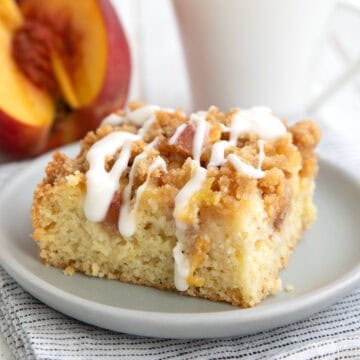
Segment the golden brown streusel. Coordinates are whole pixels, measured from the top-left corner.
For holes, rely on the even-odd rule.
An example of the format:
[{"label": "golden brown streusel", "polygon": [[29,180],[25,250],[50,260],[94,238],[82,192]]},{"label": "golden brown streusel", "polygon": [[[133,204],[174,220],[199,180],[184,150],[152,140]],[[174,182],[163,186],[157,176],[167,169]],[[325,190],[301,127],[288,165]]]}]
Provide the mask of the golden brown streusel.
[{"label": "golden brown streusel", "polygon": [[[291,252],[304,229],[314,221],[315,211],[311,200],[317,168],[317,161],[314,149],[320,139],[320,129],[311,121],[307,120],[290,127],[284,122],[288,131],[284,137],[264,143],[265,157],[262,166],[265,176],[259,179],[251,178],[237,171],[230,162],[207,169],[207,178],[202,187],[189,201],[183,216],[183,221],[193,225],[188,231],[186,239],[192,239],[184,249],[191,262],[191,271],[187,280],[190,286],[185,294],[223,301],[246,307],[257,305],[260,300],[278,289],[278,271],[286,265]],[[39,244],[41,257],[45,263],[64,268],[67,274],[79,271],[91,275],[151,286],[174,291],[172,250],[176,244],[175,227],[173,215],[176,195],[191,177],[192,166],[191,161],[193,139],[195,131],[187,116],[180,109],[173,112],[159,110],[143,139],[132,142],[129,166],[133,163],[135,156],[141,153],[146,145],[158,137],[158,144],[134,170],[133,195],[146,178],[149,166],[159,154],[167,165],[167,173],[157,169],[151,174],[150,181],[142,196],[138,210],[138,229],[130,242],[119,235],[117,224],[123,199],[121,193],[129,181],[129,170],[125,171],[119,181],[119,190],[115,193],[104,221],[97,223],[90,222],[84,217],[83,203],[86,190],[86,172],[89,167],[86,156],[92,145],[113,131],[137,132],[137,127],[126,122],[120,126],[103,125],[94,132],[89,133],[82,141],[80,154],[73,160],[57,151],[46,169],[46,177],[39,185],[35,193],[32,211],[34,238]],[[230,126],[232,116],[239,109],[232,109],[227,113],[220,112],[216,107],[211,107],[206,116],[210,128],[201,157],[201,165],[206,168],[210,159],[212,145],[221,140],[229,140],[229,134],[222,131],[222,126]],[[254,134],[239,137],[237,145],[227,148],[225,155],[233,153],[246,163],[256,168],[259,162],[259,137]],[[178,127],[186,122],[186,129],[172,146],[168,142]],[[113,155],[106,158],[105,169],[110,170],[119,156],[120,149]],[[137,110],[145,104],[134,102],[129,105],[130,110]]]}]

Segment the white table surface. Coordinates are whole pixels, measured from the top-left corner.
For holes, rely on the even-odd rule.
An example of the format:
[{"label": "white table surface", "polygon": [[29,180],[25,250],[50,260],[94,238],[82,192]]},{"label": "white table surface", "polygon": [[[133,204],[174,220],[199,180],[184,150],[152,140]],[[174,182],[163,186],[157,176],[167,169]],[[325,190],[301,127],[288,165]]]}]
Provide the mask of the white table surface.
[{"label": "white table surface", "polygon": [[[170,7],[170,1],[164,0],[149,1],[145,0],[113,0],[121,15],[133,49],[134,60],[136,67],[130,98],[140,98],[149,103],[161,104],[166,107],[177,107],[180,103],[184,109],[188,109],[190,105],[189,88],[184,63],[177,31],[174,25],[174,17]],[[330,28],[330,35],[329,40],[323,48],[317,79],[317,84],[326,84],[338,75],[360,55],[360,45],[358,41],[360,32],[360,18],[345,12],[332,17]],[[313,118],[320,117],[326,120],[326,125],[342,137],[344,145],[353,141],[358,141],[357,137],[360,132],[360,78],[358,74],[357,78],[333,96],[331,100],[314,114]],[[0,333],[0,360],[7,360],[14,359],[6,343],[4,336]],[[356,4],[360,5],[360,0],[351,0]]]}]

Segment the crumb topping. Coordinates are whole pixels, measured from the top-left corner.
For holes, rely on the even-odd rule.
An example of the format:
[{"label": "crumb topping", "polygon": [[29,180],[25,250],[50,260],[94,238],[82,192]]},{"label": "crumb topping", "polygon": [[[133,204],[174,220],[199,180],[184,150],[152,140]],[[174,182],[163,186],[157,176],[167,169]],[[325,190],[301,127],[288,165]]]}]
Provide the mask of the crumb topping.
[{"label": "crumb topping", "polygon": [[[136,204],[136,194],[144,186],[166,188],[168,194],[182,194],[191,181],[197,182],[196,189],[189,190],[185,195],[187,203],[179,210],[176,198],[160,199],[169,202],[169,206],[174,208],[178,241],[187,231],[187,227],[197,223],[197,214],[202,206],[216,206],[227,209],[236,209],[240,200],[248,199],[256,192],[263,200],[270,221],[275,230],[279,230],[289,207],[289,189],[288,182],[297,174],[301,177],[314,177],[317,172],[317,161],[314,150],[320,139],[320,130],[314,122],[309,120],[302,121],[289,128],[285,122],[276,122],[274,126],[256,117],[252,119],[253,114],[259,111],[232,109],[225,114],[212,105],[207,112],[201,112],[188,116],[181,110],[164,110],[153,107],[148,111],[144,103],[130,103],[129,108],[134,114],[138,126],[141,112],[149,115],[141,128],[130,121],[131,117],[123,112],[116,113],[120,121],[113,120],[101,126],[94,132],[90,132],[81,142],[81,150],[78,156],[72,160],[57,151],[46,170],[47,177],[43,180],[43,184],[56,184],[68,182],[69,175],[76,174],[85,187],[89,187],[86,177],[90,169],[89,154],[94,145],[107,140],[110,135],[119,132],[130,134],[131,140],[126,165],[116,181],[117,185],[108,201],[106,213],[102,218],[105,227],[113,233],[116,229],[115,222],[124,205],[124,192],[130,206]],[[182,278],[188,278],[187,283],[201,284],[201,280],[194,277],[195,268],[201,263],[207,241],[194,238],[192,260],[187,266],[187,271],[181,274]],[[110,174],[123,158],[127,139],[121,145],[104,158],[104,174]],[[179,247],[174,252],[175,262],[186,264],[183,248]],[[156,167],[160,158],[162,163],[161,167]],[[182,283],[179,288],[186,289],[186,284]],[[234,120],[237,116],[239,120],[234,126]],[[132,210],[127,209],[129,216]]]},{"label": "crumb topping", "polygon": [[[314,150],[320,139],[321,133],[317,125],[311,120],[303,120],[288,128],[285,136],[272,141],[264,141],[264,158],[262,164],[262,170],[266,173],[262,179],[253,179],[237,171],[228,161],[221,166],[207,168],[207,177],[212,180],[211,191],[219,195],[221,206],[233,206],[236,201],[248,198],[255,191],[259,191],[263,198],[270,218],[276,218],[276,209],[280,207],[279,199],[285,196],[284,192],[286,179],[290,178],[297,173],[302,177],[312,177],[316,175],[318,169],[316,155]],[[159,155],[165,160],[168,172],[160,175],[155,171],[152,176],[156,186],[169,186],[178,189],[182,188],[189,179],[190,169],[189,160],[191,156],[194,127],[189,122],[190,118],[179,109],[173,112],[168,112],[160,110],[156,112],[156,119],[148,129],[144,138],[131,144],[131,155],[128,166],[131,167],[135,157],[143,152],[145,146],[155,139],[159,138],[157,147],[153,149],[150,157],[139,162],[135,173],[134,188],[140,186],[145,180],[148,168],[152,160]],[[135,134],[138,128],[130,123],[125,122],[119,126],[103,125],[94,132],[89,132],[81,142],[81,152],[75,159],[70,159],[63,154],[56,152],[46,170],[47,178],[43,181],[50,184],[66,182],[66,176],[77,171],[84,175],[88,170],[89,166],[86,156],[91,146],[114,131],[124,131]],[[229,133],[221,131],[223,126],[229,127],[237,109],[232,109],[227,113],[220,112],[216,107],[211,106],[206,115],[206,120],[209,125],[208,135],[204,144],[200,160],[202,166],[207,167],[211,156],[211,150],[214,144],[222,140],[229,140]],[[244,162],[256,168],[258,164],[259,148],[258,142],[259,138],[255,133],[239,136],[236,146],[231,146],[225,150],[225,156],[231,153],[235,155]],[[105,166],[108,172],[112,167],[119,156],[121,148],[114,155],[107,157]],[[169,144],[169,140],[175,133],[178,128],[184,124],[185,129],[173,144]],[[139,102],[131,102],[128,108],[133,111],[146,105]],[[120,180],[120,188],[125,186],[129,180],[127,171]],[[119,116],[124,116],[125,112],[120,112]]]}]

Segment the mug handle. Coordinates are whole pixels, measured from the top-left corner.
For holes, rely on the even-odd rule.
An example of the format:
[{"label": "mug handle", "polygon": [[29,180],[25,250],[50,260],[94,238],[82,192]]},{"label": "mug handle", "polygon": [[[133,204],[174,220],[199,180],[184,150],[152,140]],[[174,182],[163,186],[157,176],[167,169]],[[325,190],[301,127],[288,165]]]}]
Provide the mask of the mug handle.
[{"label": "mug handle", "polygon": [[[315,98],[311,99],[306,108],[306,113],[310,114],[313,113],[326,103],[327,101],[341,89],[350,81],[360,72],[360,57],[354,61],[334,80],[318,94]],[[341,0],[337,5],[337,7],[341,7],[360,16],[360,5],[355,3],[355,1],[347,0]]]}]

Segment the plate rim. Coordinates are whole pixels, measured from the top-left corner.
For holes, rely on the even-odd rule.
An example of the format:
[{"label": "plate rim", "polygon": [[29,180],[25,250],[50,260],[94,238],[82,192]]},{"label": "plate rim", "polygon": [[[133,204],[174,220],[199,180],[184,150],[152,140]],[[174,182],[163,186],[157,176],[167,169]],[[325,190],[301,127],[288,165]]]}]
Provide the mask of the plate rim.
[{"label": "plate rim", "polygon": [[[51,284],[24,268],[16,258],[6,257],[3,250],[0,254],[0,264],[23,288],[41,301],[63,313],[63,306],[57,306],[55,301],[60,300],[69,305],[78,308],[111,316],[115,313],[117,318],[130,321],[140,321],[156,328],[166,323],[171,323],[174,329],[180,327],[185,323],[192,326],[200,324],[204,328],[213,325],[219,325],[219,320],[224,326],[234,322],[240,324],[271,321],[294,314],[303,312],[306,316],[295,316],[294,320],[299,320],[333,303],[347,294],[360,284],[360,261],[347,272],[330,283],[292,299],[284,300],[275,303],[247,309],[237,308],[230,310],[213,311],[201,313],[192,313],[188,312],[176,313],[129,309],[105,304],[84,298],[61,289]],[[32,161],[19,171],[15,179],[5,184],[0,193],[0,219],[4,209],[3,205],[16,188],[22,181],[24,177],[31,176],[41,163],[50,158],[53,150]],[[345,176],[360,190],[360,179],[333,162],[320,156],[319,158],[320,166],[328,167],[335,171],[339,171]],[[117,331],[127,331],[111,326],[107,327],[100,321],[90,321],[82,316],[77,316],[73,312],[71,316],[88,323]],[[59,148],[66,153],[73,151],[78,147],[78,143]],[[155,330],[152,335],[147,331],[136,331],[131,333],[138,335],[158,336]],[[0,242],[7,236],[7,227],[0,229]],[[275,326],[261,326],[264,331]],[[281,325],[289,322],[274,321]],[[188,338],[180,335],[175,338]],[[70,315],[69,310],[64,314]]]}]

